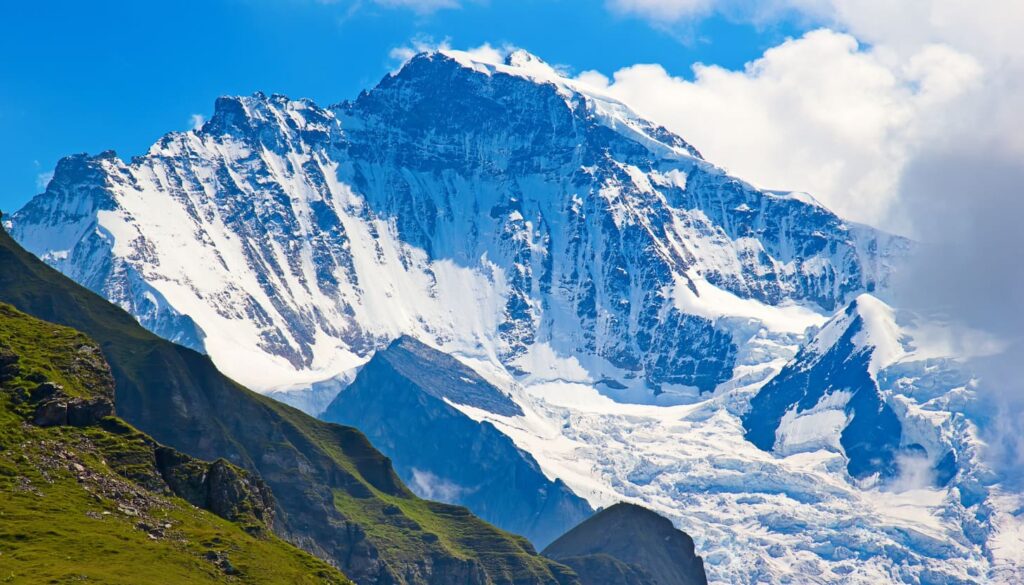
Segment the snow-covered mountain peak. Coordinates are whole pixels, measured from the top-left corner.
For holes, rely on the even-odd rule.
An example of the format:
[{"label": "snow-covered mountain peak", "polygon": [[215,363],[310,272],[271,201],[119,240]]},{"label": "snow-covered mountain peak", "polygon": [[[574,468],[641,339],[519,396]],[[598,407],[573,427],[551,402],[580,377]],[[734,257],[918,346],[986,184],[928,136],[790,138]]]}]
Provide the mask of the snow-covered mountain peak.
[{"label": "snow-covered mountain peak", "polygon": [[[202,129],[165,135],[144,155],[125,163],[112,154],[63,160],[48,189],[8,219],[12,236],[41,258],[131,312],[150,330],[209,354],[221,370],[252,389],[304,397],[305,408],[318,413],[375,353],[405,334],[466,361],[509,387],[524,415],[510,414],[503,429],[544,462],[544,450],[554,450],[555,470],[579,491],[657,503],[683,519],[693,508],[708,521],[705,541],[729,552],[710,565],[717,582],[777,581],[786,571],[768,547],[791,547],[787,558],[837,584],[862,554],[880,575],[907,560],[918,563],[916,521],[862,517],[847,552],[826,544],[849,535],[848,519],[860,511],[859,481],[899,472],[898,458],[916,444],[928,454],[928,469],[944,468],[947,480],[970,455],[970,428],[950,415],[916,407],[911,389],[895,397],[877,382],[899,356],[900,336],[884,299],[887,282],[908,241],[841,218],[805,194],[762,191],[701,159],[691,145],[618,102],[526,54],[491,56],[443,50],[419,55],[352,101],[322,108],[311,102],[264,94],[222,98]],[[968,545],[938,532],[921,546],[934,556],[975,554]],[[762,524],[782,531],[744,535],[750,520],[726,512],[755,506]],[[960,510],[952,498],[930,506],[936,514]],[[941,396],[945,382],[930,382],[921,396]],[[968,446],[947,459],[954,438]],[[953,521],[927,517],[929,525],[953,526]],[[806,331],[822,325],[810,345]]]},{"label": "snow-covered mountain peak", "polygon": [[521,93],[533,91],[557,95],[560,101],[552,103],[572,111],[579,110],[581,116],[613,130],[631,140],[639,142],[665,156],[701,158],[700,152],[681,137],[642,117],[627,105],[598,88],[568,76],[562,71],[525,50],[516,49],[504,55],[498,50],[463,51],[448,49],[420,53],[411,59],[392,77],[399,81],[408,82],[418,77],[427,76],[432,80],[441,79],[454,80],[451,67],[455,66],[463,70],[486,77],[501,76],[531,84],[533,88],[522,85],[515,90]]},{"label": "snow-covered mountain peak", "polygon": [[[710,390],[733,375],[737,341],[712,310],[691,311],[698,303],[677,303],[678,283],[699,281],[739,302],[832,309],[859,292],[884,287],[892,256],[901,253],[903,241],[867,228],[850,226],[821,206],[758,190],[707,163],[681,138],[639,116],[623,104],[592,92],[525,52],[498,59],[454,50],[419,54],[354,101],[322,109],[310,101],[260,93],[218,99],[213,116],[197,131],[170,133],[131,163],[91,161],[88,172],[71,173],[12,217],[12,233],[30,249],[70,275],[136,313],[145,325],[165,336],[209,352],[223,369],[251,387],[273,390],[341,377],[397,336],[411,334],[446,349],[486,356],[524,373],[537,363],[536,351],[565,360],[585,359],[594,379],[638,377],[655,392],[665,383]],[[240,365],[243,360],[261,363],[260,369]]]},{"label": "snow-covered mountain peak", "polygon": [[807,345],[806,352],[823,356],[854,328],[851,341],[856,352],[870,352],[869,371],[874,377],[882,369],[894,363],[907,354],[904,345],[905,334],[897,323],[894,309],[876,297],[868,293],[862,293],[850,302],[844,310],[828,321]]}]

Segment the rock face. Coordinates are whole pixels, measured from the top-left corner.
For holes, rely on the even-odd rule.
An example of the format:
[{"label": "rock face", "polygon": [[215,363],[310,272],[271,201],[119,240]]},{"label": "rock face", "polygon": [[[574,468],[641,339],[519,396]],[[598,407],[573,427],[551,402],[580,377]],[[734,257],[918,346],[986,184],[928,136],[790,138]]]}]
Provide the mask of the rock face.
[{"label": "rock face", "polygon": [[195,506],[206,509],[228,520],[243,522],[251,518],[257,520],[260,526],[272,528],[275,503],[269,488],[259,478],[246,473],[222,459],[210,463],[197,460],[168,447],[158,447],[155,451],[156,466],[164,480],[173,492]]},{"label": "rock face", "polygon": [[670,521],[647,509],[631,504],[620,503],[599,512],[552,543],[542,554],[571,566],[585,585],[707,585],[707,579],[701,557],[697,556],[692,538],[675,528]]},{"label": "rock face", "polygon": [[159,335],[208,353],[227,374],[260,391],[326,380],[350,370],[403,333],[426,339],[446,350],[493,357],[513,371],[529,370],[539,352],[582,360],[596,370],[643,380],[654,392],[667,383],[709,390],[731,377],[738,350],[729,332],[685,301],[710,284],[742,299],[773,305],[796,301],[832,310],[887,281],[889,257],[907,247],[903,240],[843,221],[805,195],[758,190],[713,166],[683,139],[633,113],[627,106],[567,78],[528,53],[512,53],[505,63],[482,63],[461,52],[445,51],[420,55],[355,100],[327,108],[277,95],[221,98],[202,130],[168,134],[142,156],[125,163],[112,152],[62,159],[47,190],[10,218],[11,232],[24,246],[70,277],[120,305]]},{"label": "rock face", "polygon": [[349,387],[340,393],[321,417],[325,420],[359,427],[381,451],[391,459],[403,480],[422,497],[467,506],[482,518],[505,530],[528,537],[539,549],[592,514],[592,508],[559,480],[549,480],[531,455],[523,451],[489,422],[474,420],[459,410],[458,405],[505,416],[523,415],[521,408],[507,395],[480,377],[476,372],[451,357],[408,337],[402,337],[374,356]]},{"label": "rock face", "polygon": [[18,363],[20,359],[19,356],[7,348],[0,347],[0,384],[8,382],[18,375],[20,371]]}]

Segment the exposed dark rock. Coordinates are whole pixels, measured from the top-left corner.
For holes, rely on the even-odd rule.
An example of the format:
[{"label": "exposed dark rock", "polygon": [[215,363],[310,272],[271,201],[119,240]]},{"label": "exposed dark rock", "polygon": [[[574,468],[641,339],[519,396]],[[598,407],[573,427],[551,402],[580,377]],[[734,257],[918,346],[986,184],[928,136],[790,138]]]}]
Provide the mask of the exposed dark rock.
[{"label": "exposed dark rock", "polygon": [[114,416],[114,404],[107,399],[103,398],[97,398],[92,400],[74,399],[68,402],[68,424],[78,427],[93,426],[98,424],[105,417]]},{"label": "exposed dark rock", "polygon": [[573,567],[584,585],[707,585],[707,579],[702,558],[696,555],[694,541],[689,535],[675,528],[669,520],[648,509],[630,504],[620,503],[599,512],[552,543],[542,554]]},{"label": "exposed dark rock", "polygon": [[8,348],[0,346],[0,384],[6,383],[17,376],[20,370],[18,363],[20,359],[18,355]]},{"label": "exposed dark rock", "polygon": [[31,392],[31,400],[38,405],[33,418],[33,423],[39,426],[54,426],[69,425],[79,427],[93,426],[99,424],[103,418],[114,415],[114,405],[110,399],[102,395],[90,399],[66,396],[63,386],[48,381],[40,384]]},{"label": "exposed dark rock", "polygon": [[223,459],[219,459],[211,463],[206,478],[208,508],[216,514],[230,520],[240,520],[251,514],[269,526],[271,522],[273,504],[269,490],[262,483],[240,469],[230,464]]},{"label": "exposed dark rock", "polygon": [[269,489],[258,479],[222,459],[210,463],[195,459],[168,447],[158,446],[155,450],[156,466],[171,491],[176,495],[196,506],[210,511],[226,519],[237,522],[252,522],[272,528],[274,511],[274,501]]},{"label": "exposed dark rock", "polygon": [[68,404],[66,400],[57,399],[53,399],[42,403],[37,407],[33,417],[33,424],[44,427],[53,426],[62,426],[67,424],[68,420]]},{"label": "exposed dark rock", "polygon": [[65,397],[64,388],[59,384],[47,381],[39,384],[31,393],[31,399],[35,402],[43,402],[58,397]]},{"label": "exposed dark rock", "polygon": [[[847,472],[855,478],[864,478],[876,474],[887,480],[899,475],[899,450],[903,435],[902,424],[880,389],[870,366],[875,346],[859,342],[858,338],[865,335],[871,340],[874,335],[864,329],[870,322],[862,314],[864,303],[878,303],[865,295],[850,303],[843,312],[832,319],[813,342],[808,344],[774,377],[765,384],[751,400],[749,409],[742,417],[745,437],[762,450],[774,451],[778,432],[784,418],[790,413],[800,414],[816,407],[820,402],[837,393],[849,394],[842,407],[848,421],[840,432],[839,442],[847,459]],[[831,340],[830,344],[817,342],[822,339]]]},{"label": "exposed dark rock", "polygon": [[583,581],[583,585],[657,585],[652,577],[644,570],[638,566],[625,563],[607,554],[591,554],[564,558],[559,561],[572,568]]}]

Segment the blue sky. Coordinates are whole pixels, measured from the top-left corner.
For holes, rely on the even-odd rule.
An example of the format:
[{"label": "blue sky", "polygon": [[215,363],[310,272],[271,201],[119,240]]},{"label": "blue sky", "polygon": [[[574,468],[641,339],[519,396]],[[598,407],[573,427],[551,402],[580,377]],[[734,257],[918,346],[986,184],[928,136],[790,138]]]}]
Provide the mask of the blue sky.
[{"label": "blue sky", "polygon": [[786,38],[801,33],[791,22],[778,21],[767,27],[736,22],[718,15],[670,25],[654,25],[643,19],[619,13],[594,0],[497,0],[464,2],[460,8],[423,13],[406,7],[387,7],[371,1],[257,0],[180,1],[159,6],[154,2],[68,2],[8,2],[0,19],[0,210],[14,211],[40,190],[37,185],[63,155],[115,149],[124,159],[143,152],[166,131],[188,129],[192,114],[209,115],[216,96],[264,91],[332,103],[347,99],[370,87],[397,64],[388,53],[415,40],[439,42],[446,39],[455,48],[509,44],[528,49],[552,63],[570,66],[573,71],[596,69],[607,74],[637,63],[661,63],[670,74],[689,78],[692,63],[701,62],[736,69]]}]

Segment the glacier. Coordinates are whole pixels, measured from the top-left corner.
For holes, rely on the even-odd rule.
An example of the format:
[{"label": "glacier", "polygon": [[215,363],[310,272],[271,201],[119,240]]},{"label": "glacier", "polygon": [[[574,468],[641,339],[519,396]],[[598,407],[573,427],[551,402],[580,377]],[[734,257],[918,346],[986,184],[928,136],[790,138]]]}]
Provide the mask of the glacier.
[{"label": "glacier", "polygon": [[[627,499],[654,508],[694,536],[714,583],[941,583],[1012,582],[1023,574],[1024,525],[1013,513],[1024,505],[985,464],[971,409],[975,383],[955,355],[921,353],[925,338],[887,304],[889,278],[914,245],[904,238],[841,219],[807,194],[758,189],[705,160],[697,148],[617,101],[520,50],[494,62],[461,51],[443,50],[419,54],[356,99],[325,107],[279,95],[223,97],[201,129],[164,135],[144,154],[125,161],[112,152],[70,156],[59,163],[45,191],[4,221],[17,241],[57,269],[128,310],[154,333],[207,353],[222,371],[247,386],[319,414],[378,351],[406,334],[461,360],[517,401],[516,415],[451,402],[469,418],[489,422],[535,459],[549,479],[562,481],[596,508]],[[806,382],[820,371],[832,387]],[[849,380],[834,377],[838,367],[856,373]],[[866,405],[875,410],[874,423],[864,426]]]}]

